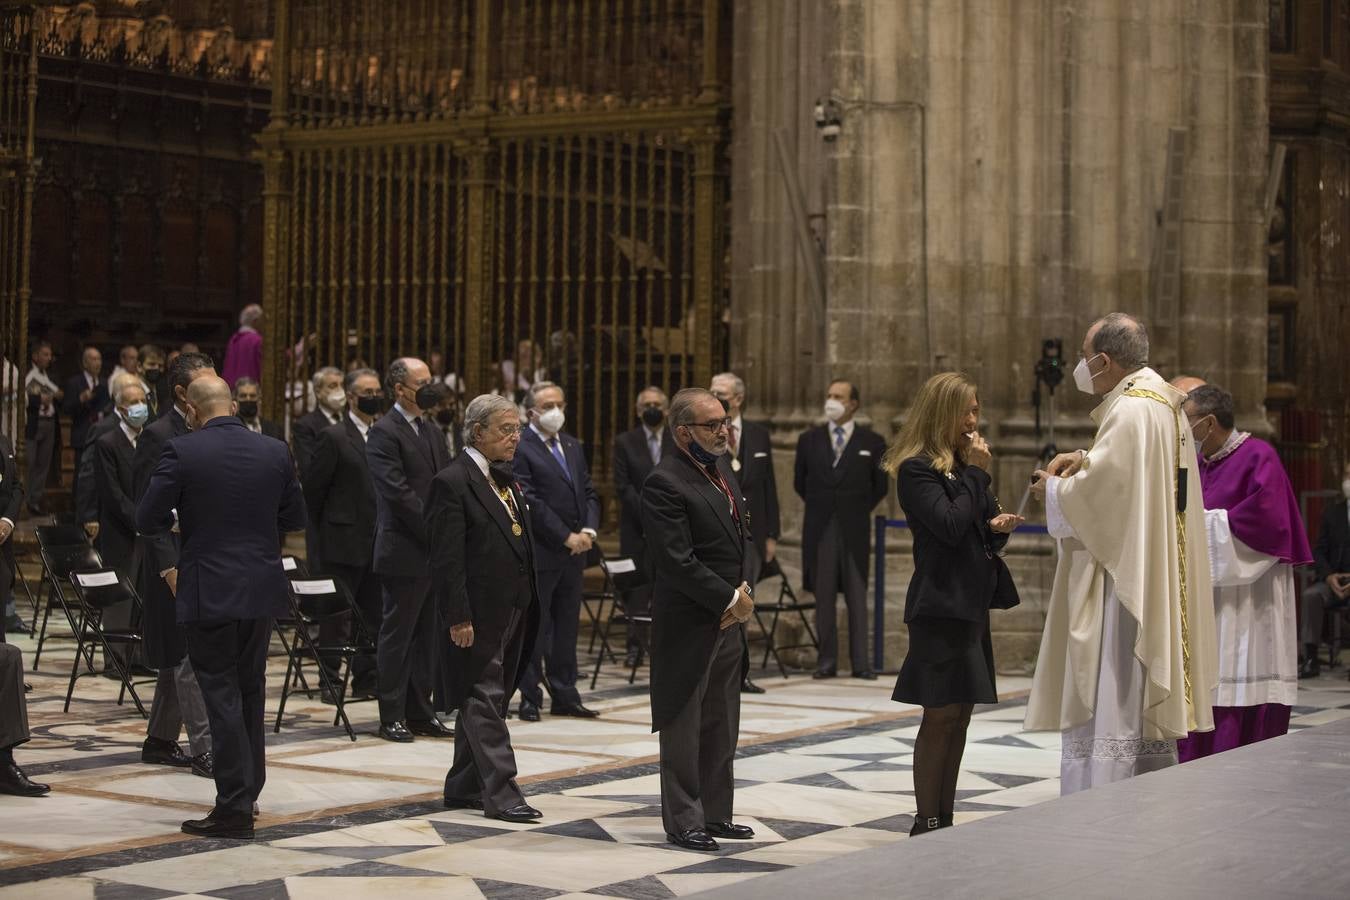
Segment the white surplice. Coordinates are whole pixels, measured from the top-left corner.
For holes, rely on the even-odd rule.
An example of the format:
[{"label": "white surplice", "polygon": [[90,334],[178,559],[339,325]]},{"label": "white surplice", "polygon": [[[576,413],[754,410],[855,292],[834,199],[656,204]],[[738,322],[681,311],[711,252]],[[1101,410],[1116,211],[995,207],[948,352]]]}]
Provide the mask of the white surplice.
[{"label": "white surplice", "polygon": [[1292,566],[1248,547],[1231,532],[1226,510],[1206,510],[1206,523],[1209,541],[1218,645],[1219,681],[1213,693],[1213,705],[1220,707],[1254,706],[1271,703],[1293,706],[1297,695],[1297,638],[1295,585]]}]

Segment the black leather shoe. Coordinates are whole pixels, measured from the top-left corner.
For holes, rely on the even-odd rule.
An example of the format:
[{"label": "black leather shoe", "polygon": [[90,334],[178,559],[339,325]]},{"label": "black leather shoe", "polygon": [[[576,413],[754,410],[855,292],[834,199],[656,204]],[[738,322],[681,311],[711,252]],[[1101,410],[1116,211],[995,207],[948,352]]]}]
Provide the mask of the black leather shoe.
[{"label": "black leather shoe", "polygon": [[410,743],[414,741],[414,737],[411,731],[400,721],[382,722],[378,730],[378,736],[388,741],[399,743]]},{"label": "black leather shoe", "polygon": [[736,840],[748,840],[754,838],[754,830],[748,826],[735,824],[731,822],[710,822],[705,824],[705,830],[708,835],[717,838]]},{"label": "black leather shoe", "polygon": [[485,808],[481,799],[444,798],[443,802],[446,809],[464,809],[481,811]]},{"label": "black leather shoe", "polygon": [[530,822],[542,818],[542,813],[527,804],[523,804],[500,812],[491,817],[498,820],[516,823]]},{"label": "black leather shoe", "polygon": [[1298,674],[1298,679],[1315,678],[1320,676],[1320,660],[1315,657],[1307,658],[1299,667]]},{"label": "black leather shoe", "polygon": [[183,752],[180,746],[176,742],[148,736],[143,743],[141,757],[143,763],[166,765],[176,767],[191,767],[193,762],[192,758]]},{"label": "black leather shoe", "polygon": [[207,778],[214,778],[214,764],[212,752],[208,751],[191,758],[190,764],[192,773],[200,777]]},{"label": "black leather shoe", "polygon": [[6,632],[12,634],[21,634],[26,635],[31,632],[26,621],[16,614],[7,617],[5,627]]},{"label": "black leather shoe", "polygon": [[406,727],[413,735],[437,738],[454,738],[454,730],[447,727],[437,718],[433,717],[432,719],[423,721],[407,720]]},{"label": "black leather shoe", "polygon": [[214,811],[204,819],[184,821],[180,829],[185,834],[202,837],[252,840],[254,836],[253,818],[251,814],[219,814]]},{"label": "black leather shoe", "polygon": [[43,796],[51,791],[50,785],[32,782],[17,764],[11,760],[0,766],[0,793],[18,796],[31,797]]},{"label": "black leather shoe", "polygon": [[600,713],[596,711],[589,709],[580,703],[563,705],[553,704],[550,709],[550,715],[554,716],[584,718],[595,718],[599,717]]},{"label": "black leather shoe", "polygon": [[521,721],[526,722],[536,722],[540,721],[540,711],[538,706],[527,701],[522,701],[519,706],[518,714]]},{"label": "black leather shoe", "polygon": [[700,829],[688,829],[678,834],[666,833],[669,842],[685,849],[708,852],[714,852],[720,849],[719,845],[704,831]]},{"label": "black leather shoe", "polygon": [[852,677],[856,679],[871,681],[877,680],[877,674],[871,670],[860,670],[862,671],[853,672]]},{"label": "black leather shoe", "polygon": [[640,658],[637,652],[629,652],[625,658],[624,665],[626,668],[633,669],[638,667],[640,663]]},{"label": "black leather shoe", "polygon": [[742,681],[740,688],[741,693],[756,694],[765,694],[765,689],[754,683],[750,678],[746,677]]},{"label": "black leather shoe", "polygon": [[819,680],[835,678],[837,674],[836,670],[832,669],[818,669],[813,673],[812,678],[816,680]]}]

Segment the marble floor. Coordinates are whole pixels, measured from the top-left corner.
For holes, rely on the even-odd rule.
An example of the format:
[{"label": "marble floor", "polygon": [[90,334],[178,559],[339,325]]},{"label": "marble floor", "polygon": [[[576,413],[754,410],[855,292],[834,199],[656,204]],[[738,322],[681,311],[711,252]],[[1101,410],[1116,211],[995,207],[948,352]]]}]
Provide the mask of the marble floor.
[{"label": "marble floor", "polygon": [[[299,696],[289,701],[280,733],[269,734],[268,775],[256,840],[248,843],[192,840],[178,832],[179,822],[208,812],[214,793],[211,781],[138,762],[145,724],[130,705],[117,706],[114,681],[81,678],[69,714],[61,711],[72,654],[67,643],[44,652],[28,701],[33,740],[15,753],[31,777],[53,784],[52,795],[34,800],[0,796],[0,900],[8,898],[346,898],[397,891],[401,897],[544,898],[575,895],[646,898],[679,896],[905,839],[914,809],[910,768],[919,710],[890,702],[890,683],[761,676],[768,693],[744,698],[736,796],[737,819],[756,829],[752,842],[725,842],[718,854],[695,854],[666,845],[660,819],[655,737],[650,734],[645,688],[611,667],[586,700],[603,714],[593,722],[545,717],[540,723],[511,723],[525,793],[545,815],[537,824],[511,825],[440,806],[440,784],[452,753],[449,742],[425,739],[401,746],[378,740],[374,704],[351,706],[356,742],[332,725],[332,708]],[[1019,733],[1027,679],[1003,678],[1001,704],[977,709],[958,785],[957,824],[1054,799],[1058,794],[1059,736]],[[1303,686],[1294,728],[1350,717],[1350,685],[1339,671]],[[284,660],[276,658],[269,678],[270,714],[275,715]],[[30,664],[34,644],[17,640]]]}]

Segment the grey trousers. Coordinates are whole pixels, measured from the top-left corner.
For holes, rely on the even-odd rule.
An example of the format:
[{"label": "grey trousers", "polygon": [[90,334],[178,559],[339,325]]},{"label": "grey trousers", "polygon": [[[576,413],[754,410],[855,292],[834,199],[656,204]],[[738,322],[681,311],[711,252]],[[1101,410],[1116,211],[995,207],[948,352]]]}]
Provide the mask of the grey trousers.
[{"label": "grey trousers", "polygon": [[519,634],[525,620],[520,610],[512,609],[507,627],[496,642],[490,659],[461,704],[456,717],[454,759],[445,781],[444,796],[447,800],[483,800],[485,815],[492,816],[526,802],[516,781],[517,767],[505,718],[509,698],[507,694],[522,661]]},{"label": "grey trousers", "polygon": [[24,671],[21,651],[13,645],[0,643],[0,750],[7,750],[29,740],[29,733],[24,686]]},{"label": "grey trousers", "polygon": [[743,624],[720,631],[707,669],[692,695],[675,719],[659,732],[660,758],[660,783],[663,823],[668,834],[677,834],[690,829],[702,829],[706,823],[731,821],[734,787],[733,763],[739,732]]},{"label": "grey trousers", "polygon": [[866,581],[863,573],[858,571],[836,521],[830,520],[816,549],[816,569],[814,579],[815,615],[819,641],[818,670],[835,671],[838,663],[838,634],[836,620],[837,593],[843,592],[848,615],[850,661],[853,673],[871,669],[867,657],[867,622]]},{"label": "grey trousers", "polygon": [[56,424],[56,417],[38,417],[35,438],[25,440],[25,451],[28,463],[28,476],[25,484],[27,505],[34,508],[40,507],[55,454]]},{"label": "grey trousers", "polygon": [[191,755],[195,757],[212,750],[209,720],[201,691],[189,660],[186,656],[176,667],[160,669],[147,725],[147,736],[169,741],[177,741],[181,730],[186,727]]}]

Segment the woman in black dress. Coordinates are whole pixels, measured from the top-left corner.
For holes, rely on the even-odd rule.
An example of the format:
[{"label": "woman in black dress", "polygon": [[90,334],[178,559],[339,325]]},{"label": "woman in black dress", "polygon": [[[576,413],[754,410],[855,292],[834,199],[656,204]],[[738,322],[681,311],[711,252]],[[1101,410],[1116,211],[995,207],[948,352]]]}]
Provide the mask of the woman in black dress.
[{"label": "woman in black dress", "polygon": [[895,701],[922,705],[924,712],[915,747],[913,768],[917,807],[912,835],[952,825],[956,781],[974,703],[997,703],[989,619],[990,607],[1007,608],[1019,602],[1014,587],[999,553],[1022,518],[1003,512],[990,490],[991,451],[977,430],[979,407],[975,383],[961,373],[943,373],[928,379],[916,398],[909,419],[883,459],[883,466],[897,477],[899,498],[913,535],[915,568],[908,590],[904,617],[909,633],[909,648],[892,697]]}]

